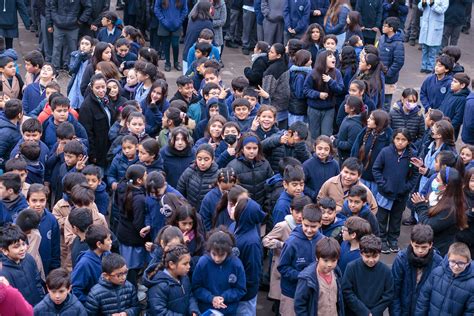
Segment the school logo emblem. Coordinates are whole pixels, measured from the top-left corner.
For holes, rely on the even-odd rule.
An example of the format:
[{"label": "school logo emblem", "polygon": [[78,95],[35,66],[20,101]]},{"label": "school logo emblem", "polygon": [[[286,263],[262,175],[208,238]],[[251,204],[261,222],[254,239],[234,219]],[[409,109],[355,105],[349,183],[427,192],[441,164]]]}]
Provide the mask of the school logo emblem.
[{"label": "school logo emblem", "polygon": [[230,274],[228,279],[228,283],[229,283],[233,284],[237,282],[237,278],[235,274]]},{"label": "school logo emblem", "polygon": [[447,90],[446,87],[441,87],[440,90],[441,93],[444,94],[445,94]]},{"label": "school logo emblem", "polygon": [[52,231],[50,229],[47,233],[47,239],[50,240],[51,240]]}]

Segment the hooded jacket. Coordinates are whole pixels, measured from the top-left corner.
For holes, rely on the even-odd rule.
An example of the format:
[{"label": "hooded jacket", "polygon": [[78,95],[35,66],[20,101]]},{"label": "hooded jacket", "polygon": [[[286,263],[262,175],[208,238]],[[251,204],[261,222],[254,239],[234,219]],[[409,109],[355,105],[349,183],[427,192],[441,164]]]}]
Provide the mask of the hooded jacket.
[{"label": "hooded jacket", "polygon": [[21,211],[29,207],[25,197],[24,197],[22,193],[20,193],[16,198],[12,200],[8,200],[4,199],[0,201],[8,212],[9,213],[9,217],[15,222],[18,215]]},{"label": "hooded jacket", "polygon": [[276,202],[276,203],[272,212],[272,219],[273,225],[275,225],[280,222],[284,220],[286,216],[290,214],[290,206],[292,201],[294,197],[290,196],[286,191],[282,191],[284,192],[281,192],[280,196]]},{"label": "hooded jacket", "polygon": [[177,190],[181,192],[185,198],[187,198],[189,202],[196,210],[200,210],[201,203],[205,195],[214,187],[217,180],[218,171],[218,167],[216,163],[212,162],[211,166],[206,171],[201,171],[195,163],[188,167],[183,173],[179,179],[177,187]]},{"label": "hooded jacket", "polygon": [[112,186],[113,183],[118,183],[125,178],[126,170],[127,172],[128,167],[134,164],[138,163],[138,153],[134,159],[130,160],[125,156],[121,150],[115,157],[114,157],[110,166],[106,173],[109,186]]},{"label": "hooded jacket", "polygon": [[289,76],[288,65],[284,62],[283,57],[273,61],[269,61],[268,67],[263,74],[262,81],[262,88],[269,93],[270,97],[268,101],[272,105],[276,108],[277,112],[287,111],[290,98],[290,93]]},{"label": "hooded jacket", "polygon": [[[294,307],[296,316],[312,316],[318,314],[319,290],[320,290],[318,278],[316,274],[317,272],[317,262],[313,262],[302,271],[298,276],[298,281],[295,296]],[[333,275],[336,279],[337,289],[337,306],[338,316],[344,316],[344,305],[342,291],[341,280],[342,276],[337,266]]]},{"label": "hooded jacket", "polygon": [[238,258],[231,254],[229,254],[222,264],[216,264],[209,254],[204,254],[199,260],[194,269],[192,280],[193,293],[198,303],[200,312],[213,308],[212,301],[213,297],[218,295],[223,297],[227,308],[218,310],[225,315],[234,315],[237,309],[238,304],[242,299],[246,292],[246,275],[243,264]]},{"label": "hooded jacket", "polygon": [[447,92],[450,91],[450,87],[453,76],[447,75],[442,79],[438,80],[436,74],[431,74],[424,80],[420,89],[420,100],[426,111],[430,108],[439,109],[441,106]]},{"label": "hooded jacket", "polygon": [[120,218],[116,233],[117,237],[121,244],[136,247],[143,247],[148,238],[142,238],[140,235],[140,230],[145,227],[145,187],[137,187],[133,186],[130,190],[132,194],[132,214],[128,214],[124,207],[125,205],[127,185],[122,182],[118,186],[116,194],[117,200],[117,204],[120,210]]},{"label": "hooded jacket", "polygon": [[339,174],[340,170],[339,165],[332,156],[329,156],[326,161],[322,161],[314,154],[312,158],[307,160],[303,164],[303,169],[305,176],[305,184],[304,193],[310,197],[315,202],[318,193],[324,182],[330,178]]},{"label": "hooded jacket", "polygon": [[425,126],[424,117],[425,111],[423,107],[419,105],[414,109],[407,113],[404,111],[402,103],[398,101],[392,105],[389,113],[390,117],[390,125],[393,130],[400,128],[405,128],[409,131],[411,138],[412,142],[422,138],[425,131]]},{"label": "hooded jacket", "polygon": [[270,214],[274,208],[275,205],[281,194],[284,190],[283,183],[283,179],[280,173],[277,173],[265,181],[264,185],[265,197],[263,208],[266,213]]},{"label": "hooded jacket", "polygon": [[23,0],[4,0],[0,2],[0,29],[6,30],[9,29],[14,29],[16,33],[16,37],[18,37],[18,12],[24,24],[26,29],[29,29],[30,25],[30,21],[29,17],[28,10]]},{"label": "hooded jacket", "polygon": [[41,242],[39,247],[39,251],[42,261],[45,275],[49,275],[49,272],[61,266],[60,253],[60,231],[58,223],[55,217],[49,210],[45,209],[41,218],[38,228],[42,237]]},{"label": "hooded jacket", "polygon": [[0,167],[4,168],[3,167],[5,163],[10,157],[10,153],[17,143],[21,138],[19,127],[11,122],[10,120],[6,118],[3,112],[0,115],[0,129],[2,132],[0,136]]},{"label": "hooded jacket", "polygon": [[[384,34],[380,37],[378,47],[380,54],[380,59],[384,66],[388,68],[385,76],[385,84],[395,84],[398,80],[400,72],[404,64],[405,58],[404,46],[403,41],[403,32],[399,29],[391,38]],[[366,12],[365,10],[360,12]]]},{"label": "hooded jacket", "polygon": [[148,288],[147,294],[148,300],[147,315],[180,315],[189,316],[193,313],[200,314],[196,299],[194,298],[191,287],[191,283],[188,276],[180,277],[179,282],[163,270],[159,270],[151,279],[148,275],[155,270],[160,263],[156,263],[146,268],[143,278],[143,285]]},{"label": "hooded jacket", "polygon": [[188,13],[187,2],[181,2],[181,8],[176,8],[176,1],[167,1],[168,5],[167,8],[163,8],[162,5],[163,1],[157,0],[154,7],[154,13],[160,24],[163,27],[170,33],[174,32],[178,30],[182,27],[183,22],[186,17]]},{"label": "hooded jacket", "polygon": [[[58,126],[55,125],[53,116],[50,116],[43,124],[43,129],[42,140],[50,149],[56,144],[57,140],[56,132]],[[67,122],[71,123],[74,127],[75,135],[79,138],[86,141],[88,140],[88,136],[84,128],[81,123],[80,123],[74,118],[72,114],[68,113]]]},{"label": "hooded jacket", "polygon": [[428,279],[421,290],[416,306],[415,315],[428,315],[432,316],[449,315],[470,315],[474,314],[474,298],[472,294],[474,291],[474,268],[471,262],[458,276],[454,276],[449,266],[446,256],[440,265],[432,271]]},{"label": "hooded jacket", "polygon": [[339,131],[334,140],[333,143],[337,148],[339,157],[343,161],[350,157],[351,150],[356,139],[360,132],[363,128],[362,124],[361,115],[355,115],[353,116],[346,116],[343,120],[340,126]]},{"label": "hooded jacket", "polygon": [[[46,164],[46,160],[49,152],[50,151],[46,144],[42,141],[40,139],[39,143],[40,147],[40,155],[39,159],[41,163],[43,163],[44,166]],[[20,145],[25,142],[23,138],[21,138],[12,150],[10,154],[10,159],[14,158],[20,151]]]},{"label": "hooded jacket", "polygon": [[348,218],[352,216],[358,216],[368,221],[371,227],[373,235],[379,236],[380,233],[379,226],[378,222],[375,216],[371,211],[368,204],[366,203],[365,203],[360,211],[356,214],[355,214],[350,210],[349,205],[347,200],[346,200],[343,205],[341,212],[341,214]]},{"label": "hooded jacket", "polygon": [[50,295],[46,295],[41,302],[37,304],[34,308],[34,315],[54,316],[58,315],[71,316],[86,316],[88,315],[84,307],[74,294],[70,293],[67,297],[63,304],[64,304],[60,310],[57,309],[57,305],[52,301]]},{"label": "hooded jacket", "polygon": [[296,115],[307,115],[307,108],[306,97],[304,94],[304,83],[307,75],[311,73],[312,69],[311,67],[303,67],[292,65],[289,70],[290,80],[290,102],[288,107],[289,113]]},{"label": "hooded jacket", "polygon": [[260,239],[260,225],[265,217],[265,213],[261,209],[260,205],[251,199],[247,199],[247,204],[241,213],[239,218],[235,224],[235,229],[234,233],[236,241],[236,245],[240,252],[239,257],[244,265],[246,278],[246,285],[247,293],[242,297],[241,301],[247,301],[252,299],[257,296],[260,280],[260,276],[262,268],[263,250]]},{"label": "hooded jacket", "polygon": [[23,92],[23,96],[22,100],[23,110],[26,115],[29,115],[32,110],[34,109],[45,99],[46,95],[46,90],[45,86],[41,91],[40,82],[34,82],[28,85],[27,85]]},{"label": "hooded jacket", "polygon": [[104,255],[108,255],[105,253],[99,257],[94,251],[90,249],[80,254],[77,260],[77,263],[72,272],[71,275],[72,290],[74,295],[78,298],[84,305],[87,299],[87,295],[92,288],[98,281],[102,272],[101,262]]},{"label": "hooded jacket", "polygon": [[465,87],[465,88],[455,93],[450,89],[449,89],[444,98],[439,108],[438,109],[443,112],[443,114],[451,119],[451,123],[455,131],[455,139],[457,139],[463,120],[467,98],[470,93],[469,88]]},{"label": "hooded jacket", "polygon": [[332,223],[326,226],[322,225],[321,227],[321,231],[324,236],[328,237],[332,237],[339,241],[340,243],[342,240],[342,228],[345,224],[346,218],[343,214],[339,213],[337,213],[336,217]]},{"label": "hooded jacket", "polygon": [[281,285],[282,295],[292,298],[294,299],[298,280],[298,276],[301,271],[316,260],[315,255],[317,242],[325,237],[319,230],[314,237],[310,240],[306,236],[303,231],[302,226],[298,225],[292,232],[289,237],[285,242],[280,258],[280,262],[278,266],[278,270],[281,275]]},{"label": "hooded jacket", "polygon": [[163,160],[163,170],[166,175],[166,180],[169,185],[176,188],[180,177],[187,168],[195,159],[195,155],[191,148],[184,150],[180,156],[174,154],[169,145],[168,145],[160,150],[160,155]]},{"label": "hooded jacket", "polygon": [[100,277],[98,283],[92,287],[87,297],[87,300],[84,305],[89,315],[103,315],[101,314],[110,315],[116,313],[124,312],[130,316],[138,316],[140,313],[140,309],[137,297],[137,293],[134,285],[127,281],[122,285],[116,285],[109,282],[102,277]]},{"label": "hooded jacket", "polygon": [[79,25],[88,23],[92,13],[92,9],[91,0],[52,0],[47,2],[50,7],[46,12],[47,23],[48,27],[52,27],[53,25],[61,29],[72,30],[77,29]]},{"label": "hooded jacket", "polygon": [[24,159],[28,162],[27,168],[28,174],[25,182],[29,184],[40,183],[44,183],[45,175],[45,169],[44,164],[40,161],[30,161],[26,159]]},{"label": "hooded jacket", "polygon": [[199,212],[205,229],[206,231],[210,231],[212,227],[212,223],[213,217],[216,211],[216,207],[222,197],[222,193],[218,187],[215,187],[206,194],[202,200]]}]

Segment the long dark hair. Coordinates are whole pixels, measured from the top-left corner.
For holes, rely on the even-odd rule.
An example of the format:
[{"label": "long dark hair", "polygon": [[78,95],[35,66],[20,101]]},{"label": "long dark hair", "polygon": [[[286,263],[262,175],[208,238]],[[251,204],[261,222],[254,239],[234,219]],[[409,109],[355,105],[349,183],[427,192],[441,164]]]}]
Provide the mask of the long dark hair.
[{"label": "long dark hair", "polygon": [[349,2],[346,0],[331,0],[328,10],[324,19],[324,24],[326,24],[329,18],[331,24],[334,25],[338,22],[339,14],[340,11],[342,6],[346,6],[350,8]]},{"label": "long dark hair", "polygon": [[336,72],[335,68],[331,69],[327,72],[327,58],[330,56],[334,56],[334,52],[326,50],[318,54],[314,66],[312,73],[313,81],[314,79],[314,84],[313,88],[316,90],[329,93],[330,97],[332,94],[329,89],[328,83],[324,82],[322,79],[322,75],[325,74],[329,75],[332,79],[336,79]]},{"label": "long dark hair", "polygon": [[[125,177],[127,181],[127,185],[125,193],[124,210],[128,219],[133,218],[133,189],[139,185],[138,180],[143,178],[146,172],[146,168],[141,165],[135,164],[130,166],[129,166],[126,172]],[[140,184],[143,186],[145,183]]]},{"label": "long dark hair", "polygon": [[111,46],[111,44],[104,42],[98,42],[95,46],[93,54],[91,58],[91,63],[94,69],[95,70],[99,62],[103,61],[102,56],[103,52],[108,48],[110,48],[111,50],[111,59],[110,61],[117,65],[117,61],[113,52],[113,48]]},{"label": "long dark hair", "polygon": [[361,99],[355,96],[348,96],[346,102],[347,106],[352,109],[356,115],[360,115],[361,116],[361,120],[362,126],[366,126],[367,124],[367,120],[368,112],[365,105]]},{"label": "long dark hair", "polygon": [[442,140],[444,144],[454,147],[455,146],[454,131],[452,124],[448,121],[446,120],[443,120],[436,122],[433,127],[436,127],[437,133],[441,135]]},{"label": "long dark hair", "polygon": [[341,72],[343,75],[348,71],[350,71],[352,75],[356,73],[358,67],[357,62],[357,55],[354,48],[351,46],[344,46],[341,51]]},{"label": "long dark hair", "polygon": [[211,20],[212,18],[210,11],[212,5],[210,2],[206,1],[202,1],[197,3],[194,11],[192,12],[190,17],[192,21],[201,20]]},{"label": "long dark hair", "polygon": [[[372,152],[376,142],[378,138],[385,130],[389,126],[390,120],[388,113],[382,110],[376,110],[371,113],[373,117],[376,125],[375,129],[367,128],[363,138],[363,141],[360,147],[358,155],[359,160],[364,164],[364,169],[366,169],[370,163],[372,156]],[[366,156],[366,144],[371,133],[373,135],[371,144],[368,152]]]},{"label": "long dark hair", "polygon": [[364,80],[367,84],[367,88],[366,93],[371,97],[377,94],[382,88],[381,73],[384,67],[380,60],[380,59],[376,54],[369,53],[360,58],[365,58],[366,63],[371,66],[367,73],[360,73],[358,79]]},{"label": "long dark hair", "polygon": [[188,217],[192,219],[193,223],[193,230],[195,234],[196,245],[196,249],[193,255],[201,255],[204,247],[204,239],[201,233],[203,232],[202,224],[201,220],[194,207],[192,207],[188,202],[184,202],[181,206],[174,211],[168,221],[168,224],[174,226],[179,227],[179,222],[187,219]]},{"label": "long dark hair", "polygon": [[168,94],[168,84],[165,80],[161,79],[156,79],[153,83],[150,89],[146,98],[146,101],[149,106],[152,105],[151,100],[152,102],[151,97],[152,91],[156,88],[161,88],[162,97],[159,103],[155,104],[155,105],[161,113],[162,111],[163,113],[163,107],[167,98]]},{"label": "long dark hair", "polygon": [[[219,182],[232,183],[236,184],[238,181],[237,176],[233,168],[223,168],[219,169],[217,178],[216,185],[217,186]],[[216,227],[217,220],[221,212],[227,210],[227,205],[229,200],[229,195],[228,197],[229,192],[223,192],[222,196],[216,206],[214,214],[212,218],[212,227]],[[247,191],[241,187],[244,191],[243,192]],[[230,197],[232,200],[233,196]]]},{"label": "long dark hair", "polygon": [[428,215],[432,217],[447,209],[450,211],[446,218],[450,217],[454,213],[456,220],[456,225],[459,229],[463,229],[467,227],[467,220],[465,212],[465,202],[462,188],[463,184],[462,178],[459,172],[455,168],[449,167],[443,167],[439,172],[442,181],[446,186],[441,198],[436,205],[429,210]]},{"label": "long dark hair", "polygon": [[351,23],[347,24],[347,29],[351,31],[352,32],[360,31],[361,29],[361,14],[357,11],[351,11],[348,13],[348,17]]},{"label": "long dark hair", "polygon": [[[320,47],[324,46],[323,45],[323,39],[325,35],[325,32],[323,27],[317,23],[314,23],[309,25],[303,37],[303,40],[305,44],[309,46],[311,44],[316,44]],[[318,29],[320,33],[320,37],[318,41],[314,42],[312,38],[312,31],[317,28]]]}]

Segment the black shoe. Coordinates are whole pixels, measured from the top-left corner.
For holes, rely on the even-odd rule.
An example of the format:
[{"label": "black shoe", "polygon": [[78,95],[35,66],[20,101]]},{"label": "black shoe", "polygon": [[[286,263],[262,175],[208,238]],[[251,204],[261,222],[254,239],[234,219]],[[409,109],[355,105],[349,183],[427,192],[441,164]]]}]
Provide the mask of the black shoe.
[{"label": "black shoe", "polygon": [[178,63],[174,63],[174,68],[178,71],[182,71],[182,68],[180,64]]},{"label": "black shoe", "polygon": [[159,60],[165,60],[165,55],[164,54],[160,54],[159,56]]},{"label": "black shoe", "polygon": [[415,46],[416,43],[415,40],[412,39],[408,41],[409,45],[411,46]]},{"label": "black shoe", "polygon": [[400,249],[397,244],[393,244],[388,248],[390,248],[390,252],[393,253],[397,253],[401,250]]},{"label": "black shoe", "polygon": [[412,226],[417,224],[417,220],[415,218],[411,217],[407,219],[402,222],[402,225],[407,226]]},{"label": "black shoe", "polygon": [[242,53],[245,55],[250,55],[250,50],[247,48],[242,48]]},{"label": "black shoe", "polygon": [[382,242],[382,248],[381,252],[384,254],[389,254],[391,252],[390,249],[389,245],[385,242]]},{"label": "black shoe", "polygon": [[232,41],[226,41],[225,46],[231,48],[238,48],[239,46],[235,43]]},{"label": "black shoe", "polygon": [[172,64],[166,63],[164,67],[165,72],[170,72],[171,70],[171,65]]}]

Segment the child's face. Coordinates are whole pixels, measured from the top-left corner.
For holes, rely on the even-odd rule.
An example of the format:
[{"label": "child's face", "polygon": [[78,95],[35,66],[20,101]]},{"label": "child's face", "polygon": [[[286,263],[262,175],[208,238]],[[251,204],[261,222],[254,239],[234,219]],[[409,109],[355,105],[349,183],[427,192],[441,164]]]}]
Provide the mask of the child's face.
[{"label": "child's face", "polygon": [[191,258],[190,254],[186,254],[181,256],[180,256],[178,261],[177,263],[171,262],[169,263],[169,267],[172,272],[177,276],[185,276],[189,273],[190,269],[190,264]]},{"label": "child's face", "polygon": [[65,163],[68,167],[71,167],[76,166],[77,162],[81,159],[82,159],[83,155],[78,155],[71,153],[64,153],[64,157]]},{"label": "child's face", "polygon": [[213,74],[213,73],[209,73],[204,75],[204,79],[206,84],[211,83],[211,82],[219,85],[220,81],[220,77]]},{"label": "child's face", "polygon": [[275,122],[275,117],[272,111],[263,111],[260,115],[258,119],[260,126],[261,124],[262,129],[267,130],[271,129]]},{"label": "child's face", "polygon": [[375,266],[379,261],[380,257],[380,253],[361,253],[361,256],[364,263],[365,264],[369,267],[371,268]]},{"label": "child's face", "polygon": [[312,222],[307,219],[303,219],[302,222],[302,228],[303,232],[307,238],[311,240],[317,233],[321,225],[321,223],[317,222]]},{"label": "child's face", "polygon": [[325,142],[321,141],[319,143],[315,145],[315,153],[318,158],[323,161],[325,161],[328,157],[330,154],[331,148],[329,144]]},{"label": "child's face", "polygon": [[41,68],[40,77],[40,78],[46,80],[51,80],[53,77],[54,79],[54,71],[52,66],[48,64],[46,64]]},{"label": "child's face", "polygon": [[448,71],[443,64],[439,63],[441,62],[436,62],[435,67],[435,74],[438,75],[443,75],[447,73]]},{"label": "child's face", "polygon": [[138,82],[142,82],[146,81],[146,79],[150,78],[148,77],[149,76],[140,71],[136,71],[137,76],[137,80]]},{"label": "child's face", "polygon": [[28,246],[24,240],[18,240],[18,241],[14,243],[9,245],[7,249],[2,248],[2,250],[3,254],[15,262],[18,263],[25,258],[27,251]]},{"label": "child's face", "polygon": [[163,98],[162,89],[161,87],[157,87],[151,91],[151,99],[152,103],[160,102],[162,99]]},{"label": "child's face", "polygon": [[358,182],[360,176],[357,170],[351,170],[346,167],[344,167],[341,171],[341,181],[344,187],[349,187]]},{"label": "child's face", "polygon": [[10,78],[15,76],[16,72],[15,65],[14,67],[14,62],[9,62],[4,68],[0,68],[5,76]]},{"label": "child's face", "polygon": [[394,140],[394,144],[396,148],[398,151],[402,151],[406,149],[409,143],[408,139],[403,135],[404,134],[399,133],[395,136]]},{"label": "child's face", "polygon": [[213,250],[211,250],[210,253],[212,260],[218,265],[222,263],[226,260],[227,256],[227,252],[226,254],[225,252],[221,254]]},{"label": "child's face", "polygon": [[27,176],[28,173],[27,170],[12,170],[11,172],[18,174],[20,176],[22,185],[25,183]]},{"label": "child's face", "polygon": [[251,160],[255,159],[258,154],[259,148],[258,150],[258,145],[255,143],[251,142],[243,146],[243,153],[246,159]]},{"label": "child's face", "polygon": [[27,72],[27,73],[36,74],[40,71],[40,69],[39,65],[37,65],[33,66],[31,62],[25,60],[25,68]]},{"label": "child's face", "polygon": [[196,67],[197,72],[201,75],[203,75],[205,69],[204,67],[204,63],[200,64]]},{"label": "child's face", "polygon": [[284,188],[289,195],[293,197],[300,196],[303,192],[305,183],[303,182],[305,181],[291,181],[289,182],[283,181],[283,184]]},{"label": "child's face", "polygon": [[240,120],[244,120],[248,118],[250,112],[248,107],[246,106],[236,106],[234,110],[235,116]]},{"label": "child's face", "polygon": [[9,101],[10,99],[11,98],[7,95],[4,94],[0,96],[0,107],[2,110],[5,106],[5,103]]},{"label": "child's face", "polygon": [[196,164],[198,168],[200,171],[204,171],[208,170],[211,166],[213,162],[213,159],[210,154],[206,151],[200,151],[196,156]]},{"label": "child's face", "polygon": [[36,211],[41,214],[43,213],[43,212],[46,207],[47,199],[46,195],[42,192],[35,192],[30,195],[28,199],[28,204],[30,208]]},{"label": "child's face", "polygon": [[192,218],[190,217],[187,218],[181,221],[178,221],[178,227],[183,233],[184,234],[189,232],[193,229],[194,223]]},{"label": "child's face", "polygon": [[256,97],[245,95],[244,97],[250,104],[251,109],[254,109],[258,101]]},{"label": "child's face", "polygon": [[193,84],[192,83],[188,83],[183,86],[178,86],[178,90],[182,96],[183,95],[186,98],[191,98],[193,94],[194,88]]},{"label": "child's face", "polygon": [[85,175],[88,185],[91,189],[95,191],[99,184],[100,184],[100,179],[96,176],[98,175]]},{"label": "child's face", "polygon": [[107,19],[106,17],[102,17],[101,22],[102,26],[106,27],[107,25],[111,23],[111,20]]},{"label": "child's face", "polygon": [[469,184],[469,189],[470,191],[474,191],[474,175],[470,177]]},{"label": "child's face", "polygon": [[122,151],[125,156],[128,160],[132,160],[136,158],[137,145],[134,144],[130,142],[126,141],[127,142],[122,143]]},{"label": "child's face", "polygon": [[473,158],[473,154],[471,150],[468,148],[463,148],[460,153],[460,156],[462,160],[465,165],[471,162]]},{"label": "child's face", "polygon": [[429,252],[432,247],[433,243],[422,243],[420,244],[413,241],[410,242],[414,253],[416,257],[422,258],[426,256]]},{"label": "child's face", "polygon": [[209,108],[209,116],[212,117],[218,114],[219,114],[219,108],[217,104],[213,104],[211,108]]},{"label": "child's face", "polygon": [[319,29],[317,28],[313,28],[311,32],[311,38],[314,42],[319,41],[321,34]]},{"label": "child's face", "polygon": [[136,135],[140,135],[145,129],[145,123],[142,118],[138,117],[133,117],[127,124],[127,126],[130,132]]},{"label": "child's face", "polygon": [[105,80],[96,80],[92,86],[92,90],[95,96],[96,96],[102,99],[103,98],[105,97],[107,88]]},{"label": "child's face", "polygon": [[383,34],[391,34],[393,32],[393,28],[388,25],[389,24],[383,24],[382,31]]},{"label": "child's face", "polygon": [[117,55],[118,55],[123,58],[126,57],[129,52],[129,47],[127,45],[123,45],[116,48]]},{"label": "child's face", "polygon": [[201,58],[203,57],[203,53],[198,49],[196,49],[195,52],[195,58],[196,60]]},{"label": "child's face", "polygon": [[115,285],[121,285],[125,284],[127,275],[128,273],[128,269],[126,265],[124,265],[124,266],[120,268],[115,270],[110,274],[104,273],[104,278],[111,283]]},{"label": "child's face", "polygon": [[185,140],[185,136],[181,134],[178,134],[175,138],[174,146],[176,150],[181,151],[185,149],[187,145],[187,144]]},{"label": "child's face", "polygon": [[321,208],[322,214],[322,219],[321,221],[322,225],[327,226],[333,223],[337,215],[336,210],[331,209],[327,208]]},{"label": "child's face", "polygon": [[465,85],[460,83],[456,78],[453,78],[451,83],[451,87],[450,85],[452,91],[454,92],[458,92],[459,91],[465,87]]},{"label": "child's face", "polygon": [[336,51],[336,47],[337,45],[334,39],[327,39],[324,43],[324,45],[325,49],[331,51],[335,52]]},{"label": "child's face", "polygon": [[119,88],[116,82],[109,82],[107,85],[108,95],[113,98],[117,97],[119,93]]},{"label": "child's face", "polygon": [[0,181],[0,199],[5,200],[9,200],[10,198],[14,193],[12,189],[7,189],[2,181],[1,183]]},{"label": "child's face", "polygon": [[350,196],[346,199],[348,199],[349,210],[350,208],[351,212],[356,214],[359,213],[363,206],[365,202],[358,196],[354,196],[352,197]]},{"label": "child's face", "polygon": [[344,241],[350,241],[354,239],[355,239],[355,233],[349,233],[349,231],[347,227],[343,226],[342,231],[342,236]]},{"label": "child's face", "polygon": [[362,72],[368,71],[370,68],[367,63],[365,58],[366,57],[361,54],[359,62],[359,70]]},{"label": "child's face", "polygon": [[59,305],[63,303],[66,299],[71,290],[72,286],[68,288],[64,286],[60,288],[52,290],[48,288],[48,292],[51,300],[52,300],[55,305]]},{"label": "child's face", "polygon": [[210,125],[209,130],[210,136],[214,139],[221,138],[223,126],[221,122],[220,122],[217,121]]},{"label": "child's face", "polygon": [[329,69],[334,69],[336,66],[336,57],[333,55],[328,55],[326,59],[326,67]]},{"label": "child's face", "polygon": [[46,99],[50,99],[49,98],[53,93],[60,92],[53,88],[46,88],[46,93],[45,91]]},{"label": "child's face", "polygon": [[334,270],[336,268],[338,260],[336,259],[322,258],[318,258],[318,262],[317,267],[318,272],[322,273],[323,274],[328,274]]},{"label": "child's face", "polygon": [[302,218],[302,211],[298,211],[290,208],[290,211],[293,218],[296,224],[299,225],[301,224],[303,219]]},{"label": "child's face", "polygon": [[111,235],[108,235],[104,241],[103,243],[99,241],[97,244],[98,248],[103,252],[110,251],[112,246],[112,242]]},{"label": "child's face", "polygon": [[374,129],[377,127],[374,117],[371,115],[370,115],[367,120],[367,128]]},{"label": "child's face", "polygon": [[364,90],[359,90],[358,86],[354,84],[351,84],[349,88],[349,95],[354,96],[361,98],[362,98]]},{"label": "child's face", "polygon": [[101,56],[103,61],[111,61],[112,55],[112,50],[109,46],[108,48],[106,48],[103,52]]},{"label": "child's face", "polygon": [[58,125],[63,122],[67,121],[69,108],[68,106],[58,105],[53,111],[52,113],[54,118],[54,123]]},{"label": "child's face", "polygon": [[80,43],[80,48],[79,46],[80,51],[86,53],[90,53],[92,50],[92,43],[89,41],[85,39],[82,39]]},{"label": "child's face", "polygon": [[469,263],[470,262],[466,257],[454,254],[450,254],[448,258],[449,266],[453,274],[458,275],[464,271]]},{"label": "child's face", "polygon": [[154,155],[150,155],[144,148],[142,145],[139,145],[138,148],[138,154],[140,162],[147,163],[152,163],[154,160]]},{"label": "child's face", "polygon": [[204,98],[206,101],[213,97],[218,97],[220,93],[220,89],[212,89],[210,90],[208,95],[204,95]]},{"label": "child's face", "polygon": [[127,81],[126,81],[128,86],[134,86],[138,83],[137,74],[135,70],[134,69],[130,69],[128,72],[127,77]]}]

